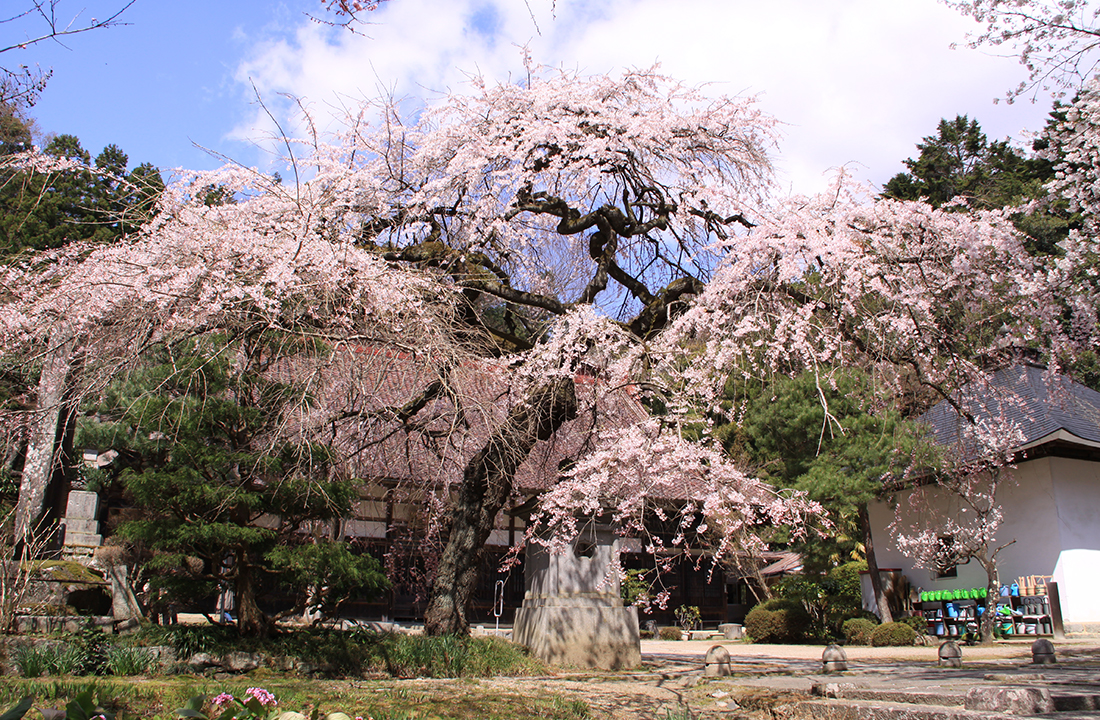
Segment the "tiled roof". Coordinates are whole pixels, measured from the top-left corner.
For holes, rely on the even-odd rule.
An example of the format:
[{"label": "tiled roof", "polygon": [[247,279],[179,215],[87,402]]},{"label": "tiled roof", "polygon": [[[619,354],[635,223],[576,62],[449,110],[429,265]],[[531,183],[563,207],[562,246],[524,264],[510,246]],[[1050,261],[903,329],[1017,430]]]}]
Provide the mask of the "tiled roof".
[{"label": "tiled roof", "polygon": [[[1051,373],[1045,368],[1031,364],[1017,364],[997,371],[985,382],[972,383],[952,396],[964,410],[976,418],[1005,422],[1018,429],[1024,437],[1014,446],[1019,449],[1053,439],[1085,445],[1100,444],[1100,394],[1065,376]],[[946,399],[920,417],[919,421],[929,425],[938,444],[959,446],[963,459],[975,458],[980,452],[975,444],[964,439],[964,430],[968,423]]]},{"label": "tiled roof", "polygon": [[802,571],[803,567],[803,562],[800,554],[792,551],[784,551],[773,553],[766,553],[762,556],[771,562],[759,570],[761,576],[766,578],[783,576],[797,573]]}]

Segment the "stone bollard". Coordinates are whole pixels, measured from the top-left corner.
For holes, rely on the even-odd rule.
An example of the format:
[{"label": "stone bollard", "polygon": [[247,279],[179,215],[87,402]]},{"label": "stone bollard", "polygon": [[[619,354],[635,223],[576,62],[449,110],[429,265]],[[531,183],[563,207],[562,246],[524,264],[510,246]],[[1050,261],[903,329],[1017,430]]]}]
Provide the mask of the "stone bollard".
[{"label": "stone bollard", "polygon": [[939,657],[939,667],[946,667],[961,668],[961,660],[962,654],[961,649],[958,644],[952,641],[946,641],[940,645],[938,653]]},{"label": "stone bollard", "polygon": [[708,677],[727,676],[731,675],[731,658],[729,653],[722,645],[714,645],[706,652],[704,675]]},{"label": "stone bollard", "polygon": [[1057,660],[1053,644],[1050,640],[1043,638],[1039,638],[1031,645],[1032,655],[1032,664],[1056,664]]},{"label": "stone bollard", "polygon": [[843,672],[848,670],[846,652],[842,647],[832,644],[825,648],[822,656],[823,666],[823,673]]},{"label": "stone bollard", "polygon": [[740,624],[728,623],[723,623],[718,626],[718,631],[728,640],[738,640],[742,639],[742,627]]}]

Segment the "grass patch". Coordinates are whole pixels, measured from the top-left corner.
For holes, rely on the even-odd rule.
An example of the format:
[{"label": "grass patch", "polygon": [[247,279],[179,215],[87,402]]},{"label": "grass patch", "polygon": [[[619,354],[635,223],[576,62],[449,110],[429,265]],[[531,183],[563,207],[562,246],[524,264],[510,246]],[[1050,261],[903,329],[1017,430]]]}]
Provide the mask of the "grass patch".
[{"label": "grass patch", "polygon": [[191,697],[201,694],[212,697],[224,691],[241,698],[248,687],[261,686],[272,692],[279,701],[279,709],[303,712],[308,717],[315,706],[322,714],[337,711],[376,720],[536,720],[587,720],[591,715],[586,703],[547,691],[491,688],[475,680],[424,681],[411,685],[406,681],[310,681],[297,678],[247,677],[225,681],[203,678],[178,676],[165,678],[98,678],[94,681],[11,679],[0,686],[0,713],[16,704],[24,695],[34,695],[35,701],[28,718],[39,717],[39,708],[63,708],[68,701],[91,686],[99,703],[119,719],[141,718],[175,720],[174,710],[184,706]]},{"label": "grass patch", "polygon": [[106,651],[106,668],[111,675],[122,676],[143,675],[148,674],[157,667],[157,659],[150,650],[140,646],[110,646]]},{"label": "grass patch", "polygon": [[451,636],[431,637],[359,630],[348,631],[314,628],[299,629],[262,639],[239,637],[233,628],[218,626],[146,627],[127,642],[137,645],[171,645],[182,662],[199,651],[216,657],[234,651],[258,654],[268,659],[273,666],[278,658],[293,658],[328,677],[344,677],[382,674],[400,678],[425,677],[440,678],[510,676],[523,676],[547,673],[546,665],[530,656],[524,648],[502,639],[489,637],[472,638]]},{"label": "grass patch", "polygon": [[83,656],[81,649],[66,643],[27,645],[16,647],[11,656],[12,663],[24,677],[33,678],[44,676],[57,676],[78,674]]}]

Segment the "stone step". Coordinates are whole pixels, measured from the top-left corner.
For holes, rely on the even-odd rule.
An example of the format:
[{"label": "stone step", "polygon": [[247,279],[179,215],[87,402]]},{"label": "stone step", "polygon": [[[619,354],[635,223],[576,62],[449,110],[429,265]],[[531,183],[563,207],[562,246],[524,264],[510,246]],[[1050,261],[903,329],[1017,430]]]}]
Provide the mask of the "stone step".
[{"label": "stone step", "polygon": [[838,699],[863,700],[904,703],[919,705],[930,705],[950,707],[965,707],[965,695],[961,693],[896,691],[891,690],[855,690],[844,692]]},{"label": "stone step", "polygon": [[787,720],[954,720],[1042,718],[1053,720],[1071,720],[1100,719],[1100,695],[1033,687],[972,687],[965,695],[958,693],[938,693],[875,689],[840,683],[818,683],[812,691],[823,699],[804,701],[777,708],[777,717]]},{"label": "stone step", "polygon": [[1096,712],[1100,717],[1100,694],[1079,694],[1054,690],[1052,693],[1055,711],[1060,713],[1077,712]]},{"label": "stone step", "polygon": [[781,720],[1020,720],[1022,716],[978,710],[968,710],[959,706],[934,705],[872,700],[820,699],[797,702],[775,708],[775,717]]}]

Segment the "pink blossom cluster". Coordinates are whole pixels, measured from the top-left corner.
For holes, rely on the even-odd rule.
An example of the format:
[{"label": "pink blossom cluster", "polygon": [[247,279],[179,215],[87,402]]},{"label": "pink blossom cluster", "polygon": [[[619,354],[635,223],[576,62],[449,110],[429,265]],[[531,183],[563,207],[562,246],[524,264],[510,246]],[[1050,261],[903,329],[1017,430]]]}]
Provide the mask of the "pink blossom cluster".
[{"label": "pink blossom cluster", "polygon": [[256,687],[251,687],[246,689],[245,694],[246,699],[255,699],[264,707],[277,705],[277,701],[273,694],[264,688]]},{"label": "pink blossom cluster", "polygon": [[[678,319],[668,336],[663,367],[682,397],[694,397],[694,406],[710,407],[729,373],[763,377],[776,368],[830,368],[856,365],[873,371],[885,390],[902,391],[902,382],[913,379],[945,395],[971,378],[982,377],[981,360],[1032,343],[1068,354],[1073,346],[1061,323],[1059,298],[1041,267],[1025,251],[1009,219],[1002,212],[949,212],[920,203],[870,199],[870,192],[840,175],[831,193],[810,197],[794,197],[780,203],[746,235],[726,244],[726,259],[694,307]],[[691,363],[683,364],[681,347],[694,346]]]},{"label": "pink blossom cluster", "polygon": [[224,707],[234,701],[234,697],[230,694],[223,692],[211,699],[212,705],[220,712]]},{"label": "pink blossom cluster", "polygon": [[975,48],[986,46],[996,48],[996,54],[1003,55],[1007,45],[1029,72],[1029,77],[1006,95],[1009,103],[1032,89],[1037,97],[1039,90],[1054,91],[1061,97],[1069,90],[1076,90],[1082,81],[1094,73],[1097,67],[1097,36],[1100,31],[1100,9],[1091,0],[943,0],[947,4],[984,25],[983,31],[969,35],[969,46]]},{"label": "pink blossom cluster", "polygon": [[[578,533],[579,526],[596,518],[614,525],[625,535],[643,539],[644,550],[657,556],[668,549],[685,549],[706,544],[716,562],[739,550],[752,551],[764,548],[755,530],[762,525],[788,525],[798,537],[822,525],[823,509],[800,493],[780,492],[740,471],[719,448],[685,439],[680,432],[653,419],[620,430],[598,433],[595,449],[576,464],[565,478],[544,495],[540,505],[540,515],[533,519],[532,540],[560,550]],[[678,529],[669,545],[651,532],[646,520],[651,513],[662,521],[672,521]]]}]

